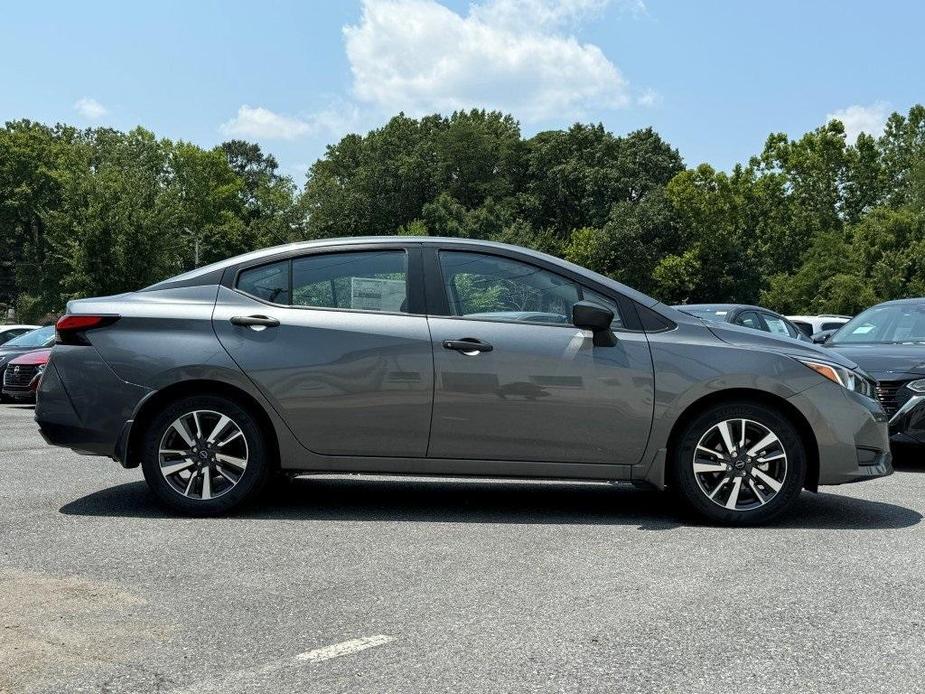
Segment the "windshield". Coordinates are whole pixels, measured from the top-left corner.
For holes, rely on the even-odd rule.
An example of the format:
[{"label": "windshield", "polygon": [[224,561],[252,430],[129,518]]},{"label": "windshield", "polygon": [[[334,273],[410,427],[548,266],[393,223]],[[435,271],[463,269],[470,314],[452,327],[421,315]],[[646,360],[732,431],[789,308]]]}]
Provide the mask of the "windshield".
[{"label": "windshield", "polygon": [[47,326],[29,332],[11,340],[4,345],[4,347],[42,347],[47,345],[55,336],[55,326]]},{"label": "windshield", "polygon": [[872,343],[887,344],[914,343],[925,344],[925,302],[913,304],[895,304],[875,306],[860,314],[840,328],[832,337],[831,344],[849,344]]}]

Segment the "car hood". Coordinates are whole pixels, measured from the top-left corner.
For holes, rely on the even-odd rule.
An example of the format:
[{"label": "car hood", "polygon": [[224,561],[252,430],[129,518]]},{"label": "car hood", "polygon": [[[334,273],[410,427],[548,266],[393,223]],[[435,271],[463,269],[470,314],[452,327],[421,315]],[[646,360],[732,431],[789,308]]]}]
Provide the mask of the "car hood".
[{"label": "car hood", "polygon": [[41,348],[39,349],[34,349],[18,356],[16,356],[8,362],[8,365],[35,365],[46,364],[49,360],[52,349],[46,348]]},{"label": "car hood", "polygon": [[739,346],[768,350],[792,356],[797,356],[809,358],[820,358],[847,368],[855,369],[859,366],[844,355],[817,346],[811,343],[787,337],[773,335],[764,332],[742,327],[727,323],[718,323],[703,321],[705,326],[719,339],[725,342]]},{"label": "car hood", "polygon": [[897,344],[859,344],[855,345],[834,345],[828,348],[830,352],[839,354],[855,362],[863,369],[875,377],[889,379],[890,376],[897,376],[903,374],[918,374],[925,375],[925,345]]}]

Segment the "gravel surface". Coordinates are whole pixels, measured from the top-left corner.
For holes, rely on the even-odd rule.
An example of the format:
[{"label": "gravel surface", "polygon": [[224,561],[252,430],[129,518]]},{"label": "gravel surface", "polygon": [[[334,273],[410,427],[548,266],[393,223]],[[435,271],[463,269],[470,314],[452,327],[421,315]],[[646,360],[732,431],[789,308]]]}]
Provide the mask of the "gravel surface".
[{"label": "gravel surface", "polygon": [[795,514],[772,527],[745,530],[697,526],[678,518],[665,496],[623,485],[324,476],[299,478],[233,517],[203,520],[172,517],[154,503],[137,470],[125,471],[106,459],[84,457],[43,444],[27,406],[0,405],[0,692],[564,692],[916,692],[925,683],[925,559],[925,453],[908,453],[893,477],[802,496]]}]

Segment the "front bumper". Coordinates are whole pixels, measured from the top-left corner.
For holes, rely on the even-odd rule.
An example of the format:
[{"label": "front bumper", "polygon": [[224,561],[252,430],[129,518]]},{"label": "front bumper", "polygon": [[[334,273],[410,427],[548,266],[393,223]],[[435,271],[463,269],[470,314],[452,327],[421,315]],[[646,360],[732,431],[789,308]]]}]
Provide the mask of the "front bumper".
[{"label": "front bumper", "polygon": [[4,386],[2,390],[3,395],[11,399],[21,402],[35,402],[36,398],[36,392],[34,388],[28,385],[26,386]]},{"label": "front bumper", "polygon": [[887,476],[893,473],[888,417],[878,402],[847,390],[833,383],[825,382],[812,387],[790,398],[790,402],[802,412],[812,428],[818,446],[818,485],[834,485],[860,481]]},{"label": "front bumper", "polygon": [[889,429],[892,442],[919,445],[925,445],[925,395],[914,395],[905,401],[901,407],[894,413],[889,422]]}]

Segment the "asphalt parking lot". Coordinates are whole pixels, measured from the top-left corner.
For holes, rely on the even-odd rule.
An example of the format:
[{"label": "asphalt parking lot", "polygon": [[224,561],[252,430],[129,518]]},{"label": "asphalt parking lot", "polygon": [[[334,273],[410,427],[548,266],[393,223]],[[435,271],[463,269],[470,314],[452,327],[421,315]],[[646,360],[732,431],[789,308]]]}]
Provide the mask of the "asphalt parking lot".
[{"label": "asphalt parking lot", "polygon": [[690,525],[677,518],[664,496],[626,486],[326,476],[299,478],[259,504],[226,519],[173,518],[154,504],[137,470],[124,471],[109,461],[47,447],[37,433],[29,406],[0,405],[0,692],[891,692],[920,692],[925,676],[925,523],[925,455],[906,454],[896,475],[874,482],[804,494],[794,516],[770,528],[741,530]]}]

